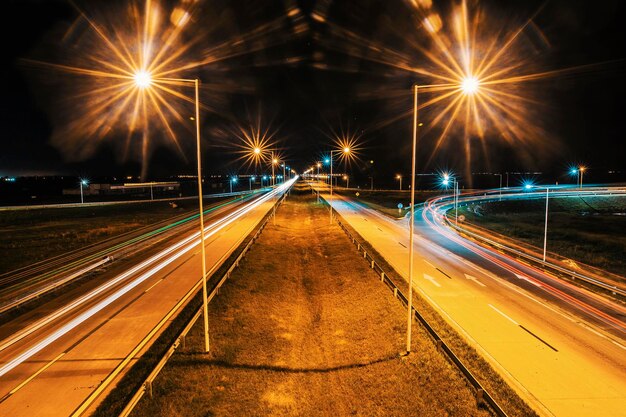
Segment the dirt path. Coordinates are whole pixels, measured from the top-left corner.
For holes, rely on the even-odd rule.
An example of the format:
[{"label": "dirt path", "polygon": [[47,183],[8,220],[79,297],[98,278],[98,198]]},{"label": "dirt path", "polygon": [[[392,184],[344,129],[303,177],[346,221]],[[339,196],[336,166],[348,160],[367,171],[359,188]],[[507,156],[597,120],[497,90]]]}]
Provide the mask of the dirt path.
[{"label": "dirt path", "polygon": [[214,302],[210,306],[212,351],[208,356],[200,353],[200,326],[195,327],[187,343],[188,349],[175,354],[155,383],[155,399],[143,399],[133,415],[142,416],[344,416],[462,416],[489,415],[487,411],[477,408],[473,393],[462,378],[437,351],[432,342],[416,325],[414,354],[402,358],[405,333],[405,311],[354,249],[336,224],[328,225],[328,214],[308,193],[296,191],[278,211],[275,226],[271,223]]}]

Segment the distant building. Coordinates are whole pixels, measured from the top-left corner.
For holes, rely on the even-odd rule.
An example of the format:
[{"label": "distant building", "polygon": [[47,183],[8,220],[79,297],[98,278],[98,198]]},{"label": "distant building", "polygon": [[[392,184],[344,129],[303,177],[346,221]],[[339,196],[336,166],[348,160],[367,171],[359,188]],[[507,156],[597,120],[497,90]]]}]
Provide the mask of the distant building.
[{"label": "distant building", "polygon": [[[99,195],[103,196],[110,195],[130,195],[169,192],[178,192],[180,189],[180,182],[146,182],[144,183],[129,183],[119,184],[93,183],[83,186],[82,190],[84,195]],[[80,187],[62,189],[63,195],[79,195],[81,192]]]}]

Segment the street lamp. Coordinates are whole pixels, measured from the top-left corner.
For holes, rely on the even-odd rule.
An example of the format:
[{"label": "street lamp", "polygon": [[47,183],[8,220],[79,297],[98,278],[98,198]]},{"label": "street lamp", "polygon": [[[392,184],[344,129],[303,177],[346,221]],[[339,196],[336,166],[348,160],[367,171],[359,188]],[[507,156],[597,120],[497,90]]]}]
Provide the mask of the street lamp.
[{"label": "street lamp", "polygon": [[501,173],[497,173],[499,174],[495,174],[493,175],[499,176],[499,181],[500,179],[499,186],[499,199],[501,202],[502,196],[502,180],[503,178]]},{"label": "street lamp", "polygon": [[586,169],[586,167],[582,166],[581,166],[578,168],[580,180],[580,186],[579,186],[582,191],[583,185],[583,178],[584,172]]},{"label": "street lamp", "polygon": [[549,187],[546,187],[546,196],[545,213],[544,234],[543,256],[543,262],[547,261],[546,260],[547,241],[548,223],[549,198]]},{"label": "street lamp", "polygon": [[80,184],[80,188],[81,204],[85,203],[84,202],[83,195],[83,186],[88,186],[88,181],[84,179],[80,179],[79,184]]},{"label": "street lamp", "polygon": [[454,200],[455,220],[455,224],[458,225],[458,182],[455,176],[449,173],[443,173],[441,183],[447,190],[451,182],[452,182]]},{"label": "street lamp", "polygon": [[[207,292],[207,283],[205,243],[205,237],[203,217],[203,198],[202,183],[200,125],[199,102],[199,79],[159,78],[159,80],[193,84],[195,91],[195,114],[196,130],[197,162],[198,192],[201,247],[202,280],[203,292],[203,310],[204,332],[205,352],[209,351],[208,307]],[[151,75],[148,71],[140,70],[135,73],[134,80],[137,86],[141,89],[145,89],[150,88],[153,80]]]},{"label": "street lamp", "polygon": [[229,182],[230,186],[230,191],[231,195],[233,191],[232,186],[233,188],[233,183],[236,183],[237,181],[237,177],[232,177]]},{"label": "street lamp", "polygon": [[412,308],[412,289],[413,273],[414,251],[414,215],[415,191],[416,157],[416,153],[418,121],[418,84],[413,85],[414,100],[413,116],[412,159],[411,193],[409,236],[409,274],[408,289],[407,312],[407,331],[406,350],[407,354],[411,352],[411,345],[412,321],[413,317]]},{"label": "street lamp", "polygon": [[274,167],[277,163],[278,165],[278,159],[274,157],[272,157],[271,165],[272,167],[272,186],[276,185],[275,184],[275,180]]},{"label": "street lamp", "polygon": [[251,176],[250,178],[249,176],[249,189],[251,192],[252,188],[252,183],[255,179],[255,176]]},{"label": "street lamp", "polygon": [[397,177],[395,178],[399,180],[399,190],[402,190],[402,176],[398,174],[395,176]]},{"label": "street lamp", "polygon": [[349,177],[347,174],[343,176],[343,179],[346,180],[346,189],[349,189]]},{"label": "street lamp", "polygon": [[339,149],[333,150],[330,151],[330,157],[326,159],[328,160],[330,164],[330,197],[329,202],[330,220],[330,224],[332,224],[333,215],[332,214],[332,208],[333,188],[332,184],[333,170],[333,153],[338,152],[342,152],[347,155],[352,151],[349,147],[344,147],[343,149]]}]

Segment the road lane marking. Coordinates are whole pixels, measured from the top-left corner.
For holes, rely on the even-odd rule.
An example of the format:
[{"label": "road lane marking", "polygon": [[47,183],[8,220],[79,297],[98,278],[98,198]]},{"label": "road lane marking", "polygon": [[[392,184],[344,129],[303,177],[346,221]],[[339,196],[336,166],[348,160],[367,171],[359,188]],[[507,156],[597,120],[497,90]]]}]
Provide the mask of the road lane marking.
[{"label": "road lane marking", "polygon": [[429,275],[424,273],[423,275],[425,279],[431,281],[435,286],[440,287],[442,286],[435,280],[435,278]]},{"label": "road lane marking", "polygon": [[400,245],[406,248],[408,247],[403,244],[404,243],[398,242]]},{"label": "road lane marking", "polygon": [[489,306],[501,315],[509,320],[517,326],[520,326],[520,324],[518,323],[513,319],[501,311],[491,304],[488,304]]},{"label": "road lane marking", "polygon": [[435,269],[450,279],[452,279],[452,277],[440,269],[436,267]]},{"label": "road lane marking", "polygon": [[538,340],[540,341],[553,350],[553,351],[558,352],[558,350],[547,342],[531,331],[523,326],[524,325],[519,325],[520,329],[521,328],[534,337]]},{"label": "road lane marking", "polygon": [[486,285],[481,282],[475,277],[471,275],[465,273],[464,276],[465,274],[466,279],[473,281],[477,284],[483,287],[486,287]]},{"label": "road lane marking", "polygon": [[524,280],[530,283],[531,284],[541,288],[542,286],[542,285],[538,283],[523,275],[517,274],[514,275],[519,279]]},{"label": "road lane marking", "polygon": [[0,399],[0,403],[4,402],[9,397],[14,394],[35,378],[51,366],[63,356],[67,353],[63,352],[55,358],[25,380]]},{"label": "road lane marking", "polygon": [[424,260],[424,262],[433,268],[436,269],[436,268],[433,264],[426,260]]},{"label": "road lane marking", "polygon": [[160,279],[155,283],[149,287],[149,288],[144,291],[144,293],[147,293],[149,291],[158,284],[163,281],[163,278]]}]

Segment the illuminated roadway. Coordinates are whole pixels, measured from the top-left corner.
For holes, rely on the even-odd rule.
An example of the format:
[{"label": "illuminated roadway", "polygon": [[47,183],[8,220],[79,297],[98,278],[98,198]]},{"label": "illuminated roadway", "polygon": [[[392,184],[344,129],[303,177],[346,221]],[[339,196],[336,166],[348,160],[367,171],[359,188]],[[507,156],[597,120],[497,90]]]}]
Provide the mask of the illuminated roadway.
[{"label": "illuminated roadway", "polygon": [[[442,226],[440,216],[428,208],[416,210],[414,287],[472,346],[476,348],[520,395],[541,415],[568,416],[626,416],[626,308],[584,289],[568,284],[499,253],[488,250],[448,232]],[[381,214],[350,199],[334,194],[332,205],[351,226],[366,240],[404,277],[408,276],[408,223],[406,219],[396,220]],[[328,201],[329,195],[322,190],[322,196]]]},{"label": "illuminated roadway", "polygon": [[[112,269],[102,283],[85,292],[60,297],[23,317],[0,325],[0,416],[67,416],[72,414],[111,372],[177,303],[195,286],[199,285],[201,273],[199,254],[199,232],[196,231],[155,249],[147,259]],[[205,221],[206,235],[207,271],[223,262],[269,211],[276,200],[276,193],[281,194],[293,183],[292,179],[276,190],[240,204]]]}]

